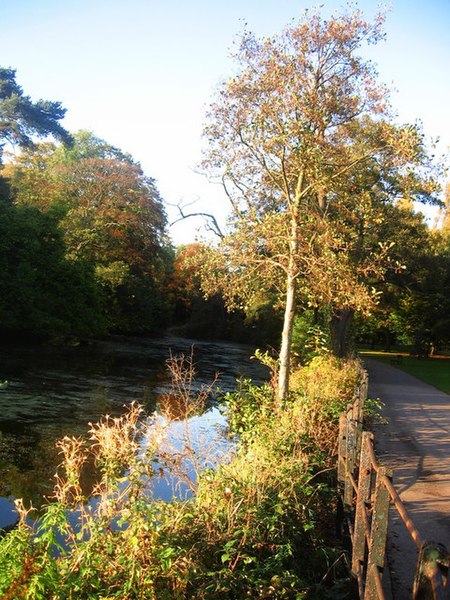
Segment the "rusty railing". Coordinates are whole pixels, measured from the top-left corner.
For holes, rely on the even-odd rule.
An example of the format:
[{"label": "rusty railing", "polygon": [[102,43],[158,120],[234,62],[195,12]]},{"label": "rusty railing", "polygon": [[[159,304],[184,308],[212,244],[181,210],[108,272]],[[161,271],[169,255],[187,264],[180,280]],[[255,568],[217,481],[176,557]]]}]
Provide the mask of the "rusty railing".
[{"label": "rusty railing", "polygon": [[354,394],[353,402],[340,418],[338,464],[338,520],[340,532],[347,541],[348,548],[351,553],[351,563],[352,573],[356,580],[360,600],[385,600],[382,580],[384,569],[389,516],[389,507],[391,502],[396,509],[418,549],[418,558],[412,598],[416,600],[445,600],[448,571],[450,564],[450,554],[443,545],[428,541],[424,541],[407,512],[392,482],[393,471],[378,463],[373,448],[373,433],[363,431],[364,402],[367,397],[367,374]]}]

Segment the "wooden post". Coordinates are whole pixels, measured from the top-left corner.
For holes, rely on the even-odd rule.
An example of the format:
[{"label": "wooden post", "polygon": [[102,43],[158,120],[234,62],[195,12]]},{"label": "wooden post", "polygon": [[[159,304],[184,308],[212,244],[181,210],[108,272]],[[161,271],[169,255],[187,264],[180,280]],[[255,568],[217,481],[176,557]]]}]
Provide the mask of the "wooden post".
[{"label": "wooden post", "polygon": [[448,575],[450,564],[450,554],[444,545],[430,541],[423,544],[420,550],[416,573],[414,583],[413,596],[414,600],[446,600],[447,596],[446,592],[447,586]]},{"label": "wooden post", "polygon": [[[346,464],[347,472],[353,475],[356,463],[356,432],[355,423],[352,418],[347,418],[346,429]],[[349,477],[346,475],[344,490],[344,507],[351,508],[353,504],[353,499],[354,491],[352,483]]]},{"label": "wooden post", "polygon": [[388,522],[389,506],[390,497],[387,489],[382,480],[384,476],[392,477],[392,471],[384,467],[379,467],[376,480],[376,485],[372,519],[368,559],[366,584],[364,600],[377,600],[379,596],[378,590],[377,575],[381,575],[384,564]]},{"label": "wooden post", "polygon": [[368,432],[362,433],[362,443],[359,474],[358,489],[354,530],[352,561],[352,571],[355,576],[362,572],[366,557],[366,538],[367,510],[371,497],[371,489],[372,469],[369,451],[369,445],[371,442],[372,434]]},{"label": "wooden post", "polygon": [[367,371],[364,371],[364,375],[363,376],[360,390],[360,394],[362,399],[362,406],[363,406],[366,399],[367,399],[368,393],[368,375]]},{"label": "wooden post", "polygon": [[338,483],[343,487],[345,480],[345,471],[346,449],[346,416],[344,413],[340,415],[339,424],[338,456]]},{"label": "wooden post", "polygon": [[342,539],[343,543],[348,545],[348,542],[345,538],[344,521],[343,492],[345,484],[346,438],[346,416],[344,413],[340,415],[339,424],[338,453],[337,476],[338,481],[337,484],[337,493],[336,522],[336,535]]}]

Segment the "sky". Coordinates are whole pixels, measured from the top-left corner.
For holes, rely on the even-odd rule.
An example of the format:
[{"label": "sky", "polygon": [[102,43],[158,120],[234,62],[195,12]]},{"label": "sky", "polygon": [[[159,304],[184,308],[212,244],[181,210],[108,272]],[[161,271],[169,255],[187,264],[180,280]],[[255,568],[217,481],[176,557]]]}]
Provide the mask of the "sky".
[{"label": "sky", "polygon": [[[0,0],[0,66],[16,68],[16,80],[33,100],[41,98],[61,101],[67,112],[62,124],[71,131],[86,129],[132,155],[142,166],[145,174],[154,178],[167,207],[170,222],[176,219],[176,203],[190,205],[191,212],[212,211],[223,225],[228,209],[222,190],[199,173],[205,113],[219,84],[233,73],[234,65],[229,53],[245,26],[259,36],[274,35],[317,3],[294,0]],[[450,0],[394,0],[389,7],[386,25],[387,41],[371,47],[367,56],[377,64],[380,80],[393,88],[391,100],[400,122],[422,122],[425,134],[430,138],[440,137],[439,152],[450,150]],[[204,233],[201,219],[194,218],[172,225],[170,233],[175,244],[189,243]],[[378,3],[365,0],[356,4],[371,20],[378,9]],[[326,16],[346,5],[342,2],[323,0],[321,9]]]}]

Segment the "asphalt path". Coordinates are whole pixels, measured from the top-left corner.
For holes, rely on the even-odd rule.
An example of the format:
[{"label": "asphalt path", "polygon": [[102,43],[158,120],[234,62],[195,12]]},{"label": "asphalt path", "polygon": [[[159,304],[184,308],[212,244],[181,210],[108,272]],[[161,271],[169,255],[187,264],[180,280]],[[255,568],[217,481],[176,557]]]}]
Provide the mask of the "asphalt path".
[{"label": "asphalt path", "polygon": [[[423,540],[443,543],[450,551],[450,395],[445,393],[390,365],[373,360],[366,360],[365,364],[369,374],[369,398],[378,398],[385,404],[381,415],[387,420],[387,424],[374,426],[376,452],[380,462],[394,469],[393,482]],[[393,600],[411,600],[412,589],[417,559],[417,548],[396,511],[391,507],[387,554]]]}]

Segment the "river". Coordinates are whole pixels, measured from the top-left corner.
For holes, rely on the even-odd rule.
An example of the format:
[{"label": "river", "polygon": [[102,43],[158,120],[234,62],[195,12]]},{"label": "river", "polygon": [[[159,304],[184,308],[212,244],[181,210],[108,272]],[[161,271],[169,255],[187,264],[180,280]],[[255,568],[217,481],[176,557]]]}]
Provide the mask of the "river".
[{"label": "river", "polygon": [[[0,528],[9,526],[17,519],[12,505],[15,497],[39,507],[53,486],[53,476],[60,461],[55,445],[57,440],[67,435],[86,435],[88,423],[98,421],[102,415],[120,415],[132,401],[138,401],[149,415],[155,410],[158,396],[168,388],[168,377],[165,361],[172,355],[193,355],[197,383],[210,384],[219,375],[216,387],[223,391],[232,391],[239,377],[249,377],[258,384],[268,377],[267,369],[255,360],[250,360],[252,347],[226,342],[208,342],[172,337],[155,339],[116,336],[103,340],[84,343],[76,347],[58,347],[30,344],[0,345],[0,382],[7,382],[0,390]],[[225,423],[216,406],[212,405],[201,418],[197,417],[195,427],[214,428]],[[167,489],[161,487],[160,495],[168,494]]]}]

